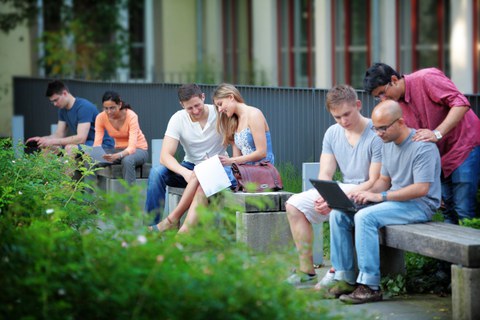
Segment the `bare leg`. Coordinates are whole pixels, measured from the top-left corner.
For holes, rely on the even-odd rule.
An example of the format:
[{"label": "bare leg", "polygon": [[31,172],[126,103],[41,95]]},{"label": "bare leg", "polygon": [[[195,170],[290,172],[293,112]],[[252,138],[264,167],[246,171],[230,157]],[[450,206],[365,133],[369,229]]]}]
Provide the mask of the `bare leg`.
[{"label": "bare leg", "polygon": [[180,234],[189,232],[189,229],[197,224],[199,219],[198,218],[197,208],[201,205],[207,205],[208,202],[203,190],[200,185],[199,185],[195,194],[192,204],[191,204],[184,222],[182,226],[178,232]]},{"label": "bare leg", "polygon": [[177,206],[168,216],[157,225],[158,231],[164,231],[176,227],[178,223],[182,216],[185,212],[192,204],[196,191],[199,186],[199,182],[194,173],[192,173],[190,180],[187,185]]},{"label": "bare leg", "polygon": [[304,214],[295,207],[287,203],[286,208],[287,213],[287,217],[289,221],[291,231],[297,250],[299,254],[299,271],[306,273],[312,274],[316,273],[313,264],[313,255],[312,251],[313,241],[313,230],[310,222],[306,218]]}]

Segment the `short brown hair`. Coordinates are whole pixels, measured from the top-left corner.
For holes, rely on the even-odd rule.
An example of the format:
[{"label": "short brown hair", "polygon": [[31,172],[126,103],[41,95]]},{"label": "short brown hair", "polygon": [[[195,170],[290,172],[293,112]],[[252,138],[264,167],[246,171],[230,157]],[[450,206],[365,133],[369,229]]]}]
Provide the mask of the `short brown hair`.
[{"label": "short brown hair", "polygon": [[194,97],[199,96],[197,97],[202,97],[203,92],[197,84],[192,83],[190,84],[185,84],[179,87],[178,92],[178,97],[180,102],[184,102],[189,100]]},{"label": "short brown hair", "polygon": [[355,91],[351,86],[347,85],[336,85],[328,91],[326,99],[326,107],[329,112],[333,109],[345,103],[348,103],[354,105],[358,99],[358,97]]}]

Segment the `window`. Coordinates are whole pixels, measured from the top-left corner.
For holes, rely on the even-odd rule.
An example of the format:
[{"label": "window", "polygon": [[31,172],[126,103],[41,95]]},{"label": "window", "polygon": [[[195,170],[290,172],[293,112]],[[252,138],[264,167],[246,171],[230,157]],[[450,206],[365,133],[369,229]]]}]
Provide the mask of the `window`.
[{"label": "window", "polygon": [[442,70],[448,77],[450,72],[448,43],[450,26],[449,13],[450,0],[411,0],[409,1],[398,1],[398,8],[400,15],[400,72],[407,73],[423,68],[430,67],[436,67]]},{"label": "window", "polygon": [[354,0],[340,0],[334,2],[333,6],[334,14],[334,34],[333,38],[334,44],[334,83],[347,83],[356,88],[362,88],[363,74],[370,64],[369,42],[370,24],[369,26],[370,16],[370,1]]},{"label": "window", "polygon": [[291,0],[277,0],[278,51],[278,82],[279,86],[289,86],[312,87],[314,83],[313,73],[314,67],[313,57],[314,19],[313,14],[314,10],[313,6],[314,0],[303,0],[299,1]]},{"label": "window", "polygon": [[228,82],[244,84],[252,84],[254,79],[252,59],[252,38],[251,5],[251,0],[223,0],[222,5],[223,43],[224,80]]},{"label": "window", "polygon": [[146,57],[145,46],[144,9],[145,1],[129,1],[129,35],[130,45],[129,56],[130,78],[137,79],[142,79],[146,78],[145,71],[145,55]]}]

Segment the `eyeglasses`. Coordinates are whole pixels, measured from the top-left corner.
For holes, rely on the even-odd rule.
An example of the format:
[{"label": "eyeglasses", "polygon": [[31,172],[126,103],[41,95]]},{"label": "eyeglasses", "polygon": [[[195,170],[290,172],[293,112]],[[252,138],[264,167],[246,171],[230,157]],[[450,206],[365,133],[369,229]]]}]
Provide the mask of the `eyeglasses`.
[{"label": "eyeglasses", "polygon": [[104,110],[108,112],[109,111],[113,111],[117,109],[119,107],[117,106],[112,106],[110,107],[103,107]]},{"label": "eyeglasses", "polygon": [[400,119],[401,118],[398,118],[391,123],[389,125],[377,127],[373,126],[371,128],[372,131],[380,133],[385,133],[394,123]]},{"label": "eyeglasses", "polygon": [[384,89],[376,96],[374,96],[374,98],[376,101],[380,101],[383,97],[384,98],[390,84],[390,82],[386,84]]}]

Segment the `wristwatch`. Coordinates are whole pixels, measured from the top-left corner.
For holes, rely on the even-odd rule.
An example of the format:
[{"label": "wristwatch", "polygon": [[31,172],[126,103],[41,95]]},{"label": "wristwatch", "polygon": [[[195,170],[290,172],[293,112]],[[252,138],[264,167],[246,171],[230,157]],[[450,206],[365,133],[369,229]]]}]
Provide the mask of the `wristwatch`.
[{"label": "wristwatch", "polygon": [[434,130],[432,131],[437,139],[438,140],[439,140],[443,137],[441,133],[437,130]]},{"label": "wristwatch", "polygon": [[382,193],[381,191],[382,201],[383,202],[387,201],[387,191],[383,191]]}]

